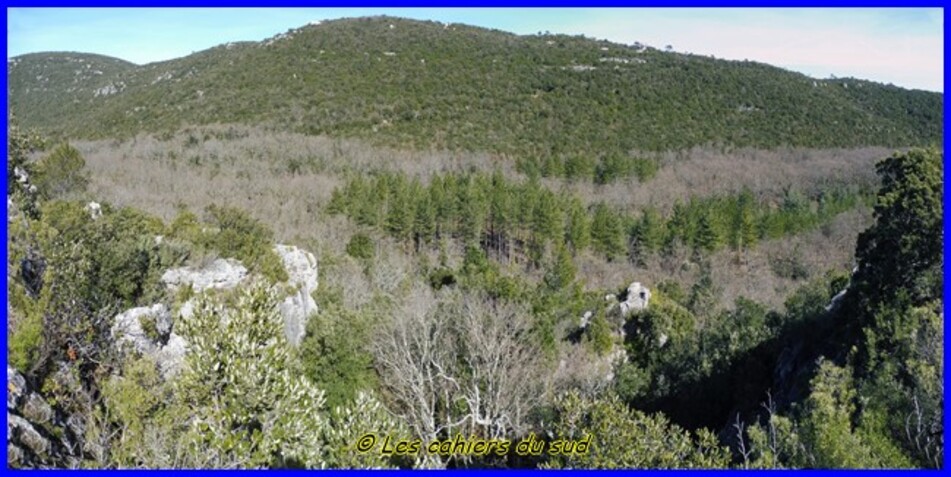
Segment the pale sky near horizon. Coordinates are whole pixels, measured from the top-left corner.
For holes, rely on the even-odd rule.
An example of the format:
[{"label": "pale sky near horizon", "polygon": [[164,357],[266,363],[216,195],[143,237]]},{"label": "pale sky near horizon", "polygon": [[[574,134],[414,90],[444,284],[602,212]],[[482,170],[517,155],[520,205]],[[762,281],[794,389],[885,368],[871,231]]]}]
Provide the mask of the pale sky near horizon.
[{"label": "pale sky near horizon", "polygon": [[386,14],[399,17],[463,23],[523,34],[542,32],[576,34],[628,44],[638,41],[659,48],[672,45],[674,50],[728,59],[760,61],[820,78],[850,76],[912,88],[943,92],[943,8],[758,8],[556,8],[534,9],[474,8],[12,8],[7,10],[8,58],[31,52],[50,51],[74,51],[103,54],[141,64],[180,57],[230,41],[258,41],[317,20]]}]

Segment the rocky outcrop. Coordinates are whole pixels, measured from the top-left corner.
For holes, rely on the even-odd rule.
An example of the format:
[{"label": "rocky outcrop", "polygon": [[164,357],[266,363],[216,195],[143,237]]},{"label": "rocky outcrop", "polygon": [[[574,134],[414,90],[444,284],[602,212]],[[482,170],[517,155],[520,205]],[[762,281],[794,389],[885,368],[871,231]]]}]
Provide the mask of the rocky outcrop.
[{"label": "rocky outcrop", "polygon": [[167,378],[173,375],[180,369],[187,348],[185,340],[172,332],[173,322],[171,314],[165,305],[157,304],[150,307],[141,307],[128,310],[116,316],[111,331],[112,335],[120,349],[131,349],[153,359],[159,367],[163,376]]},{"label": "rocky outcrop", "polygon": [[280,304],[280,312],[284,318],[285,334],[290,342],[295,345],[299,345],[305,334],[307,321],[311,315],[317,312],[317,305],[312,296],[318,285],[318,271],[316,258],[311,253],[293,246],[277,245],[274,250],[281,258],[289,277],[288,283],[295,290]]},{"label": "rocky outcrop", "polygon": [[[289,277],[286,285],[290,292],[280,305],[280,312],[284,320],[285,335],[292,344],[298,345],[305,335],[307,319],[319,310],[312,296],[318,285],[318,270],[317,261],[313,254],[297,247],[277,244],[274,248],[275,253],[280,257]],[[218,259],[206,267],[199,269],[189,267],[170,269],[163,274],[162,280],[169,288],[176,288],[187,285],[197,292],[209,289],[232,289],[244,281],[248,275],[247,269],[237,260],[229,259]],[[191,315],[194,303],[190,300],[182,304],[179,315],[187,317]]]},{"label": "rocky outcrop", "polygon": [[85,428],[84,421],[80,416],[68,416],[64,419],[37,393],[29,387],[24,377],[15,369],[8,365],[7,370],[8,391],[7,400],[7,430],[8,450],[7,454],[8,466],[12,468],[75,468],[79,466],[81,442]]},{"label": "rocky outcrop", "polygon": [[90,214],[90,218],[94,220],[98,219],[103,214],[101,204],[93,201],[88,203],[84,208],[84,211]]},{"label": "rocky outcrop", "polygon": [[203,268],[186,267],[169,269],[162,275],[161,279],[168,287],[177,288],[184,285],[190,285],[193,290],[197,292],[209,289],[231,289],[238,285],[247,275],[247,269],[238,261],[234,259],[216,259],[210,264]]},{"label": "rocky outcrop", "polygon": [[651,294],[649,289],[643,286],[638,282],[634,282],[629,285],[626,294],[626,299],[620,303],[620,310],[622,315],[627,315],[634,311],[644,310],[648,308],[650,298]]}]

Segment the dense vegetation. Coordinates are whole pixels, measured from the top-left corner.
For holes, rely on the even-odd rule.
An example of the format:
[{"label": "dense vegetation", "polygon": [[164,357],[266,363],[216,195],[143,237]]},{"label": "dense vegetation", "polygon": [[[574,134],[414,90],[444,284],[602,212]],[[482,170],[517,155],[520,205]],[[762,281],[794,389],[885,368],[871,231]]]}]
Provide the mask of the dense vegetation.
[{"label": "dense vegetation", "polygon": [[[512,183],[499,172],[492,175],[456,175],[434,176],[426,186],[400,175],[382,173],[370,177],[356,176],[334,194],[328,207],[331,213],[344,213],[358,224],[377,228],[416,248],[437,245],[440,240],[450,238],[481,247],[485,252],[505,262],[523,262],[537,266],[547,250],[566,248],[575,252],[590,248],[610,259],[627,258],[636,263],[650,255],[670,250],[681,244],[700,254],[712,252],[727,246],[740,254],[762,240],[797,234],[815,227],[866,200],[863,192],[847,185],[831,184],[812,198],[795,191],[788,191],[779,205],[757,200],[749,190],[727,197],[696,198],[676,203],[669,217],[662,217],[655,208],[646,205],[639,217],[626,216],[599,202],[587,208],[579,197],[551,191],[533,180],[523,183]],[[369,246],[354,244],[355,250]]]},{"label": "dense vegetation", "polygon": [[[373,17],[311,25],[261,43],[230,44],[169,62],[140,66],[93,55],[40,53],[10,60],[11,107],[56,140],[9,119],[8,135],[7,325],[9,458],[15,466],[117,468],[938,468],[943,466],[943,155],[939,149],[737,151],[733,146],[941,145],[942,96],[854,80],[814,80],[760,64],[732,62],[559,35],[520,36],[457,25]],[[171,268],[199,270],[238,260],[249,272],[238,284],[174,287],[161,278]],[[546,442],[540,453],[428,451],[427,444],[465,439]],[[321,272],[313,292],[289,281],[299,266],[286,264],[279,242],[313,250]],[[141,335],[162,352],[128,345],[115,326],[123,312],[157,306],[169,310],[169,322],[147,314],[138,318]],[[298,344],[287,335],[286,308],[314,299]],[[195,127],[220,120],[329,135],[321,138],[234,125]],[[176,366],[167,366],[172,334],[184,344]],[[384,452],[384,437],[405,451],[419,441],[421,452]],[[109,137],[101,142],[65,141],[77,136]],[[407,149],[381,149],[343,136]],[[579,452],[548,453],[558,442]],[[367,453],[360,446],[370,433],[377,438]]]},{"label": "dense vegetation", "polygon": [[404,147],[486,151],[517,159],[525,170],[607,181],[616,175],[650,175],[650,162],[631,151],[661,151],[698,145],[844,147],[867,145],[900,146],[941,144],[942,95],[853,79],[816,80],[763,64],[723,60],[563,35],[520,36],[465,26],[377,17],[334,21],[296,29],[260,43],[227,44],[175,60],[133,67],[116,60],[76,54],[35,54],[11,59],[9,82],[13,111],[31,112],[25,123],[57,135],[109,137],[148,131],[173,131],[186,124],[235,123],[260,124],[315,134],[362,137],[378,143]]},{"label": "dense vegetation", "polygon": [[[12,129],[10,171],[16,208],[8,244],[11,270],[8,360],[34,380],[57,409],[87,416],[86,438],[98,451],[82,455],[88,466],[283,467],[345,466],[742,467],[935,467],[941,464],[941,303],[942,231],[941,154],[915,149],[879,163],[882,186],[874,200],[876,223],[858,239],[856,272],[818,276],[792,295],[780,311],[742,297],[726,309],[712,306],[718,287],[707,276],[687,289],[672,281],[657,285],[649,309],[628,315],[603,305],[603,291],[584,291],[572,257],[587,247],[612,256],[615,246],[637,261],[640,252],[662,254],[671,240],[691,246],[703,267],[706,254],[725,245],[738,252],[777,235],[798,233],[865,199],[860,191],[838,186],[811,200],[791,192],[781,207],[767,207],[749,192],[682,203],[666,218],[647,208],[636,218],[622,216],[597,203],[586,209],[576,197],[552,192],[530,179],[523,183],[483,174],[433,176],[426,185],[394,173],[352,178],[333,195],[327,211],[350,215],[360,231],[345,245],[347,256],[378,282],[371,286],[376,299],[352,306],[345,290],[325,282],[315,294],[322,305],[297,352],[284,341],[273,284],[287,278],[270,253],[271,230],[234,208],[209,207],[204,223],[184,209],[169,223],[135,210],[104,205],[98,218],[78,200],[87,195],[83,158],[69,145],[56,146],[33,161],[28,153],[46,146],[35,136]],[[111,317],[126,307],[189,297],[169,295],[158,284],[158,272],[171,266],[206,261],[209,254],[241,258],[263,281],[225,294],[201,294],[192,315],[180,317],[175,329],[194,344],[176,378],[165,380],[151,359],[117,352],[110,340]],[[531,433],[574,440],[594,435],[596,450],[582,454],[514,459],[510,456],[406,458],[353,452],[351,445],[367,430],[426,440],[469,434],[519,439]],[[392,236],[405,252],[419,255],[418,282],[394,277],[379,264],[378,232]],[[568,356],[596,365],[621,352],[608,382],[580,374],[549,374]],[[418,392],[454,408],[418,407]],[[490,388],[499,393],[476,408],[473,400]],[[464,249],[460,262],[445,256],[455,242]],[[587,310],[594,312],[587,326],[578,328],[575,319]],[[427,251],[441,251],[438,263],[427,262]],[[415,381],[436,371],[445,379]],[[845,298],[827,304],[845,287]]]}]

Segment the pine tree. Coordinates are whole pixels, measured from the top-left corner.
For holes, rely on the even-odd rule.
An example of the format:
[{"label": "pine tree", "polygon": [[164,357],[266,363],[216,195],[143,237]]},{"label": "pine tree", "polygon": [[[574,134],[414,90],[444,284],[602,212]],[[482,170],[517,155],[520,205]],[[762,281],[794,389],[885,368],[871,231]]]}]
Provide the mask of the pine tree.
[{"label": "pine tree", "polygon": [[590,225],[587,212],[580,200],[572,196],[568,203],[565,227],[565,240],[572,248],[576,252],[580,251],[586,248],[590,242]]},{"label": "pine tree", "polygon": [[750,249],[755,243],[757,239],[757,233],[755,220],[754,199],[752,193],[746,188],[738,197],[735,203],[735,207],[730,235],[730,242],[737,254],[737,260],[742,263],[746,251]]},{"label": "pine tree", "polygon": [[701,215],[698,225],[696,238],[693,246],[698,250],[705,252],[712,252],[720,246],[720,237],[714,225],[714,220],[710,211]]},{"label": "pine tree", "polygon": [[386,229],[392,236],[402,241],[406,241],[411,237],[415,208],[412,204],[407,187],[402,181],[393,184],[387,206],[386,223]]},{"label": "pine tree", "polygon": [[576,269],[573,262],[571,254],[566,246],[558,246],[553,256],[547,272],[544,279],[546,285],[551,291],[560,290],[571,284],[575,280]]},{"label": "pine tree", "polygon": [[595,250],[603,254],[610,260],[616,257],[623,249],[622,231],[620,221],[614,212],[609,209],[605,204],[599,203],[595,208],[591,228],[591,239]]},{"label": "pine tree", "polygon": [[417,196],[413,228],[415,245],[417,250],[424,244],[428,244],[432,242],[436,235],[436,211],[429,194],[420,189],[415,195]]}]

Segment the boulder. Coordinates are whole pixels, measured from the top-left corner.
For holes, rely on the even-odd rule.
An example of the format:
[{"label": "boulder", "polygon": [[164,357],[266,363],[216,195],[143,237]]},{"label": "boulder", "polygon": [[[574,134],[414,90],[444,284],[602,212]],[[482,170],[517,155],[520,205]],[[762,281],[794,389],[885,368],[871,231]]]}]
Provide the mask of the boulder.
[{"label": "boulder", "polygon": [[208,289],[230,289],[238,285],[247,275],[247,269],[238,261],[234,259],[217,259],[207,266],[199,269],[191,267],[185,267],[170,269],[163,273],[161,279],[169,288],[177,288],[184,285],[190,285],[194,291],[198,292]]},{"label": "boulder", "polygon": [[638,282],[632,282],[627,289],[627,295],[625,301],[621,302],[620,305],[621,314],[626,315],[632,312],[647,309],[651,294],[649,289],[643,286]]},{"label": "boulder", "polygon": [[839,292],[831,299],[829,304],[825,307],[825,311],[832,312],[838,310],[847,293],[848,289],[847,287]]},{"label": "boulder", "polygon": [[120,347],[125,345],[144,355],[151,357],[159,367],[164,377],[169,378],[180,368],[184,358],[186,347],[185,340],[172,332],[173,323],[171,313],[164,304],[157,304],[149,307],[140,307],[131,309],[117,315],[111,330],[112,335]]},{"label": "boulder", "polygon": [[149,307],[132,308],[116,316],[111,330],[111,334],[118,344],[128,343],[137,351],[144,354],[154,353],[168,339],[172,326],[171,314],[164,304],[157,304]]},{"label": "boulder", "polygon": [[153,359],[159,367],[162,376],[167,379],[175,375],[181,369],[187,349],[187,342],[179,335],[171,333],[166,344],[151,355]]},{"label": "boulder", "polygon": [[18,208],[12,197],[13,196],[8,195],[7,204],[8,225],[11,221],[12,222],[17,218]]},{"label": "boulder", "polygon": [[593,316],[593,312],[591,311],[586,311],[581,318],[579,322],[579,328],[584,329],[586,329],[590,321]]}]

